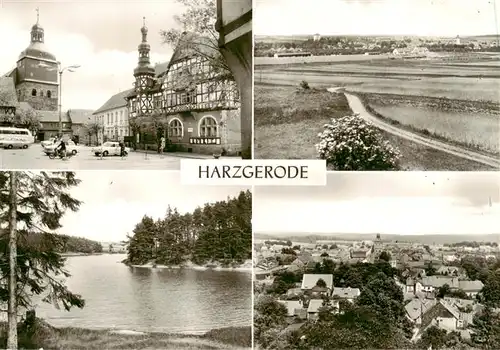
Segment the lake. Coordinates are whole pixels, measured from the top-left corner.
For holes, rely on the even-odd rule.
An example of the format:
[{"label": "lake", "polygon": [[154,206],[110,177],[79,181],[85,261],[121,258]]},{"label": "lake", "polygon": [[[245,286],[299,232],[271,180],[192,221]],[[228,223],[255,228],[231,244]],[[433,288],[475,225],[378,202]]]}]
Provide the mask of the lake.
[{"label": "lake", "polygon": [[119,262],[127,256],[120,254],[72,257],[67,258],[66,268],[72,275],[66,282],[73,293],[81,294],[87,305],[82,309],[73,308],[70,312],[55,309],[52,305],[41,303],[37,305],[37,316],[43,318],[53,325],[59,327],[69,326],[94,329],[105,328],[151,332],[183,333],[198,334],[217,328],[232,326],[250,326],[252,322],[252,292],[251,273],[246,272],[176,269],[154,269],[129,267]]}]

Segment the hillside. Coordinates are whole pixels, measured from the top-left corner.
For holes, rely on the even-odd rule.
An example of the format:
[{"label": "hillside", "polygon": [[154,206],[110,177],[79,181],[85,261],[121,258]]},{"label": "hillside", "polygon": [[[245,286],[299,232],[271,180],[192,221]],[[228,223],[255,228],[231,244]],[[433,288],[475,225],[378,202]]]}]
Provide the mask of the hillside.
[{"label": "hillside", "polygon": [[80,237],[68,236],[70,235],[57,234],[51,235],[54,239],[48,236],[41,233],[33,233],[27,236],[28,245],[29,244],[35,245],[43,247],[48,241],[52,244],[56,244],[57,248],[56,249],[58,253],[74,253],[87,254],[102,253],[102,247],[99,242]]}]

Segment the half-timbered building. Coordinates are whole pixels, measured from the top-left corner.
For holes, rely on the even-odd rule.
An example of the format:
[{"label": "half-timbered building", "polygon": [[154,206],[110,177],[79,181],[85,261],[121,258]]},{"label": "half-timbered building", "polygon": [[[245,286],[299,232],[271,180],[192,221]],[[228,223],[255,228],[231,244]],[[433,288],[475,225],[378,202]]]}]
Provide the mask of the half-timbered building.
[{"label": "half-timbered building", "polygon": [[193,33],[183,33],[173,54],[165,69],[160,71],[150,64],[150,46],[147,41],[147,29],[145,25],[141,28],[142,40],[138,47],[139,55],[138,66],[134,69],[135,87],[127,97],[130,123],[137,144],[158,144],[158,140],[163,136],[168,140],[167,147],[173,150],[200,153],[221,153],[229,155],[239,154],[241,150],[240,106],[238,89],[231,73],[224,65],[223,60],[216,47],[217,43]]}]

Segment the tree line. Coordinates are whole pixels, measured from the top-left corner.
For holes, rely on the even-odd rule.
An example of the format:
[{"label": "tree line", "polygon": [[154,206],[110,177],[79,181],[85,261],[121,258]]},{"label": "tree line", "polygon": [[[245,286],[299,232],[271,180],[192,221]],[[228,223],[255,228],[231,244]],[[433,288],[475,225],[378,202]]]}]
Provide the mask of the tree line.
[{"label": "tree line", "polygon": [[239,264],[252,256],[252,238],[251,219],[252,197],[250,191],[242,191],[238,196],[214,203],[209,203],[197,208],[192,212],[181,214],[176,208],[168,207],[164,218],[156,220],[148,216],[144,216],[134,229],[132,235],[128,237],[128,251],[126,263],[134,265],[140,265],[148,263],[167,265],[180,265],[189,261],[199,265],[212,263],[227,266]]},{"label": "tree line", "polygon": [[[81,237],[76,237],[60,234],[53,234],[56,242],[55,250],[59,253],[77,253],[88,254],[103,253],[103,248],[101,244],[102,243]],[[28,241],[32,244],[39,244],[44,239],[43,234],[38,232],[34,232],[27,237]]]}]

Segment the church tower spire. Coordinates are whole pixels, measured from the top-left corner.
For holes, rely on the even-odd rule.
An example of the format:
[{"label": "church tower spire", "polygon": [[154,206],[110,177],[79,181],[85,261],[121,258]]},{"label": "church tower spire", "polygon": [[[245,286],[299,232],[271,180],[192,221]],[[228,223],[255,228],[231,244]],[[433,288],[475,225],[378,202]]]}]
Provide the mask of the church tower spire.
[{"label": "church tower spire", "polygon": [[36,24],[33,25],[31,29],[31,43],[44,43],[44,30],[39,24],[39,9],[37,6],[36,10],[37,14],[37,19]]},{"label": "church tower spire", "polygon": [[138,54],[139,52],[138,64],[134,71],[134,75],[136,79],[136,89],[143,90],[150,84],[151,80],[150,78],[154,77],[155,71],[151,64],[150,59],[150,46],[147,40],[148,29],[146,26],[145,17],[143,17],[143,25],[141,29],[142,38],[142,42],[138,46]]}]

